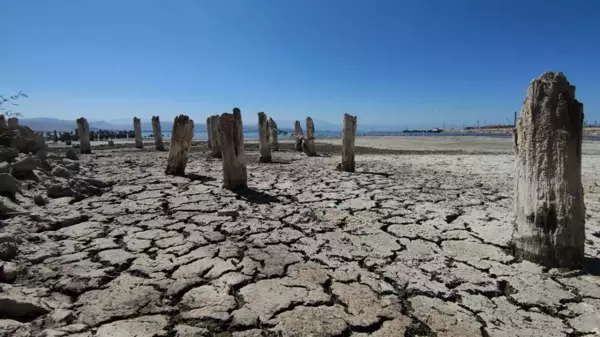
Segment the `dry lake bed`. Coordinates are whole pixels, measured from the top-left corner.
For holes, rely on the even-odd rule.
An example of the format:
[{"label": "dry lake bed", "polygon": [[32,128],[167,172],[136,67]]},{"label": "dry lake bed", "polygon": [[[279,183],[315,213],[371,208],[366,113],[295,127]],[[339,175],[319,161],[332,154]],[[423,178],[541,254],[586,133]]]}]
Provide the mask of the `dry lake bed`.
[{"label": "dry lake bed", "polygon": [[78,160],[65,159],[64,150],[52,149],[48,159],[53,171],[36,170],[33,178],[19,181],[18,208],[21,212],[0,222],[0,254],[4,254],[0,288],[0,336],[88,337],[305,336],[575,336],[600,334],[600,190],[597,173],[600,169],[600,143],[583,142],[583,174],[587,219],[586,266],[584,271],[545,270],[534,263],[515,261],[509,250],[512,227],[513,148],[511,138],[457,137],[357,137],[356,174],[335,171],[340,158],[340,140],[317,141],[318,158],[292,151],[292,142],[281,142],[282,151],[273,153],[274,164],[259,164],[256,142],[246,143],[249,189],[235,193],[222,189],[221,160],[209,158],[205,141],[193,146],[184,178],[164,175],[167,152],[156,152],[148,143],[143,151],[132,147],[95,149],[92,155],[80,155]]}]

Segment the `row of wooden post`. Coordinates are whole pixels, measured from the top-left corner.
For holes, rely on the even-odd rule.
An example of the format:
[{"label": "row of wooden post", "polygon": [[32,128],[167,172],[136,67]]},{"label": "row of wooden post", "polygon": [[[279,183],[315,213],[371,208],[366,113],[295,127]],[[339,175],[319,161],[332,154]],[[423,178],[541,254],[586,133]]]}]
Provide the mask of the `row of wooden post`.
[{"label": "row of wooden post", "polygon": [[[581,159],[583,128],[583,105],[575,99],[575,87],[568,82],[562,73],[544,73],[530,84],[519,122],[514,133],[514,141],[516,158],[514,199],[515,221],[512,244],[514,254],[517,258],[537,262],[548,267],[564,267],[573,268],[582,266],[584,261],[585,229],[585,208],[581,175]],[[209,117],[207,123],[209,142],[213,157],[222,158],[224,187],[232,190],[246,186],[247,177],[242,118],[240,110],[235,107],[232,114],[226,113]],[[187,116],[181,115],[175,118],[166,173],[178,175],[184,174],[193,135],[193,121]],[[258,115],[260,140],[260,162],[271,162],[271,151],[278,149],[276,124],[261,111]],[[343,171],[354,172],[354,147],[357,124],[356,117],[345,114],[342,139],[342,161],[338,168]],[[315,155],[313,121],[310,117],[306,119],[307,136],[305,138],[299,121],[295,122],[296,150],[303,151],[309,155]],[[88,122],[83,117],[77,120],[82,153],[90,153]],[[155,115],[152,119],[156,148],[163,150],[159,119]],[[139,119],[135,118],[136,145],[140,146],[138,141],[140,132]],[[18,123],[17,119],[8,119],[8,125]]]}]

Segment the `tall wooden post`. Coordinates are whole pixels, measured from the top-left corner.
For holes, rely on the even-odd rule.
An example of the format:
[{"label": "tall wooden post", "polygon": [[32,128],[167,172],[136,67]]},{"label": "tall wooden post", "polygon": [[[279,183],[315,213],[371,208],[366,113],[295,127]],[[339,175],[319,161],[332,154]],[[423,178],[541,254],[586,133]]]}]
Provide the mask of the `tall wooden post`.
[{"label": "tall wooden post", "polygon": [[344,114],[343,130],[342,139],[342,161],[339,167],[341,171],[351,172],[355,172],[355,141],[357,126],[357,117],[348,114]]},{"label": "tall wooden post", "polygon": [[584,258],[585,232],[585,209],[581,173],[581,162],[583,114],[583,105],[575,99],[575,87],[570,84],[562,73],[546,72],[531,82],[514,137],[516,157],[514,205],[516,216],[513,238],[514,255],[519,258],[539,263],[550,268],[556,267],[577,268],[582,265]]},{"label": "tall wooden post", "polygon": [[259,148],[260,156],[259,161],[265,163],[271,162],[271,146],[269,138],[270,138],[270,133],[267,116],[264,112],[258,112],[258,120],[259,142]]},{"label": "tall wooden post", "polygon": [[6,119],[4,115],[5,114],[0,114],[0,128],[6,128],[7,126]]},{"label": "tall wooden post", "polygon": [[78,132],[80,147],[80,154],[91,154],[90,136],[89,131],[89,126],[87,120],[82,117],[76,120]]},{"label": "tall wooden post", "polygon": [[223,176],[223,186],[228,189],[233,190],[247,186],[247,173],[244,145],[243,126],[240,109],[234,107],[233,114],[225,113],[220,116],[218,120],[219,124],[219,135],[222,154]]},{"label": "tall wooden post", "polygon": [[207,138],[208,138],[207,143],[209,149],[213,148],[212,147],[211,126],[211,117],[208,117],[206,120]]},{"label": "tall wooden post", "polygon": [[307,117],[306,120],[306,135],[307,133],[305,148],[306,146],[306,151],[307,155],[312,156],[316,155],[315,147],[314,142],[314,125],[313,121],[311,117]]},{"label": "tall wooden post", "polygon": [[304,137],[303,131],[301,126],[300,121],[295,121],[295,139],[296,141],[295,146],[295,150],[298,151],[302,151],[302,145]]},{"label": "tall wooden post", "polygon": [[174,120],[173,128],[171,138],[171,144],[168,158],[166,172],[167,175],[184,175],[188,159],[189,151],[192,142],[194,126],[193,121],[186,115],[179,115]]},{"label": "tall wooden post", "polygon": [[133,119],[134,130],[135,140],[135,146],[138,148],[143,148],[143,144],[141,128],[141,121],[139,118],[135,117]]},{"label": "tall wooden post", "polygon": [[268,125],[269,123],[270,140],[271,146],[271,150],[273,151],[277,151],[279,150],[278,137],[278,131],[276,122],[271,118],[269,118]]},{"label": "tall wooden post", "polygon": [[222,153],[220,133],[220,125],[219,121],[220,117],[219,115],[214,115],[210,117],[211,134],[212,152],[212,158],[222,158]]},{"label": "tall wooden post", "polygon": [[160,120],[159,116],[153,116],[152,119],[152,125],[155,144],[155,149],[161,151],[165,151],[165,147],[163,141],[161,127]]}]

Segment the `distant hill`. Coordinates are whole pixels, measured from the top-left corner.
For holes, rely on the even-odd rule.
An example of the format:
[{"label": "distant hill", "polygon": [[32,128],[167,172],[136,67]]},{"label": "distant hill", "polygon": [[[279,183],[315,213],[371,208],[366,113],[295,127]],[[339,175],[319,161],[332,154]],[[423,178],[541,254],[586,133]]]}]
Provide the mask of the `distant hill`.
[{"label": "distant hill", "polygon": [[[34,131],[51,131],[68,132],[73,131],[76,127],[75,120],[65,120],[41,117],[39,118],[24,118],[19,120],[19,124],[31,127]],[[430,125],[430,123],[419,125],[413,124],[409,125],[387,124],[362,124],[359,117],[358,124],[358,132],[381,131],[401,131],[407,128],[413,129],[428,128],[435,127]],[[89,121],[90,130],[133,130],[133,122],[129,123],[124,123],[124,118],[116,121]],[[328,122],[322,120],[314,119],[315,132],[342,132],[342,125]],[[288,132],[293,131],[295,121],[291,120],[276,120],[279,129]],[[244,123],[244,130],[251,132],[257,132],[258,128],[257,121]],[[172,121],[161,120],[161,127],[163,132],[171,132],[173,125]],[[206,125],[203,123],[195,123],[194,131],[201,132],[206,131]],[[142,119],[142,131],[152,132],[151,122],[145,122]],[[305,118],[300,121],[304,132],[306,127]]]}]

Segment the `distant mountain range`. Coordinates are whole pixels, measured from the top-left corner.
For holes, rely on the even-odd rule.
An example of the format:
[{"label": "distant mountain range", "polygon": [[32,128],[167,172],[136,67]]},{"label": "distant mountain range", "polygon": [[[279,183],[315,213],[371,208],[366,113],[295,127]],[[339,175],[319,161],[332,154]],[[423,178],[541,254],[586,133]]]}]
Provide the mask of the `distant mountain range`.
[{"label": "distant mountain range", "polygon": [[[39,118],[23,118],[19,120],[19,124],[31,127],[35,131],[51,131],[68,132],[73,131],[76,127],[75,120],[65,120],[41,117]],[[432,123],[422,124],[403,125],[393,124],[361,124],[359,119],[358,126],[358,132],[381,131],[401,131],[407,128],[414,129],[426,129],[433,128]],[[133,121],[128,122],[127,118],[109,121],[97,121],[89,120],[89,125],[91,130],[133,130]],[[339,132],[343,129],[341,124],[334,124],[323,120],[313,119],[316,132]],[[291,120],[276,120],[279,129],[286,132],[293,131],[295,121]],[[162,120],[161,127],[163,132],[171,132],[174,122]],[[256,132],[258,128],[257,123],[244,122],[244,130],[251,132]],[[150,132],[153,130],[150,122],[145,122],[142,118],[142,130]],[[195,122],[195,131],[206,131],[206,124]],[[305,121],[301,120],[303,131],[305,128]]]}]

